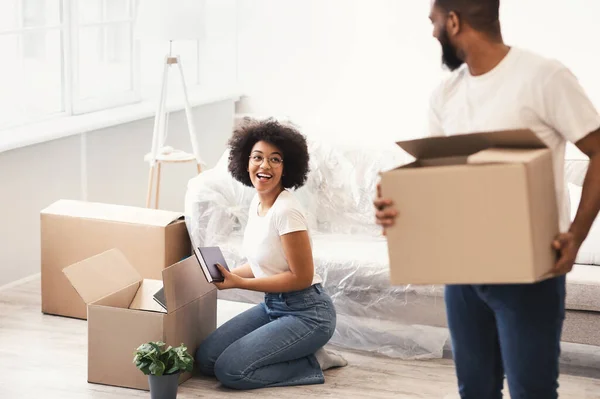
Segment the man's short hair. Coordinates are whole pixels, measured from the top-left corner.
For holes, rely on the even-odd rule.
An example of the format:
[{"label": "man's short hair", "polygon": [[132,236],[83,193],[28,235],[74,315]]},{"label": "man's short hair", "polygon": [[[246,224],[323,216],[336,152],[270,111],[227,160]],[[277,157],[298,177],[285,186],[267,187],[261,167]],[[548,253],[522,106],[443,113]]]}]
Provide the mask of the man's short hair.
[{"label": "man's short hair", "polygon": [[465,22],[475,30],[495,36],[500,35],[499,11],[500,5],[500,0],[435,0],[435,5],[447,13],[454,11],[461,20]]}]

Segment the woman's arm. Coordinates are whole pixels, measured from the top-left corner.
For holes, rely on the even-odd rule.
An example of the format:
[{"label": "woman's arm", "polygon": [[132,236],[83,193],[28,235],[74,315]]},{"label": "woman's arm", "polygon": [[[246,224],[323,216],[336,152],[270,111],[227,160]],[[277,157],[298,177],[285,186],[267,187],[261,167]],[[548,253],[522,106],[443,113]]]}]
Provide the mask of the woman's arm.
[{"label": "woman's arm", "polygon": [[242,265],[231,270],[231,273],[244,278],[248,278],[250,279],[255,277],[251,269],[250,265],[247,263],[243,265]]},{"label": "woman's arm", "polygon": [[258,278],[245,278],[235,274],[227,272],[224,268],[220,267],[221,272],[225,275],[225,282],[214,284],[220,289],[239,288],[263,292],[287,292],[301,290],[307,288],[312,284],[314,273],[314,265],[308,232],[304,230],[290,233],[281,236],[281,240],[284,253],[288,261],[290,270],[276,275]]}]

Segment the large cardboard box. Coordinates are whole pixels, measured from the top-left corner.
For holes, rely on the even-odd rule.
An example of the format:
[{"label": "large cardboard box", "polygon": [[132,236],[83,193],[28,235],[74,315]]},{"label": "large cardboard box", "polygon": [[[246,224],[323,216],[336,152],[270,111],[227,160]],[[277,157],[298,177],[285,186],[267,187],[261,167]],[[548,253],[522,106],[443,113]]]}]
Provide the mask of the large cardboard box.
[{"label": "large cardboard box", "polygon": [[64,275],[62,269],[72,264],[113,248],[120,249],[142,277],[152,279],[161,279],[162,270],[192,254],[189,236],[181,213],[143,208],[70,200],[60,200],[41,211],[41,248],[42,312],[50,314],[86,319],[86,306]]},{"label": "large cardboard box", "polygon": [[551,152],[529,129],[427,138],[396,143],[417,159],[412,163],[381,174],[382,196],[392,198],[399,213],[396,224],[387,231],[391,284],[467,284],[528,283],[546,279],[557,257],[551,247],[552,240],[559,231],[558,214]]},{"label": "large cardboard box", "polygon": [[[65,268],[64,274],[88,306],[88,382],[148,390],[148,377],[135,367],[133,360],[135,350],[139,345],[152,341],[161,341],[174,347],[185,344],[192,357],[202,341],[216,329],[217,289],[207,282],[195,257],[190,257],[163,270],[162,281],[143,278],[118,249],[112,249]],[[153,300],[154,295],[163,285],[168,312]],[[180,378],[180,383],[190,378],[191,373],[183,373]]]}]

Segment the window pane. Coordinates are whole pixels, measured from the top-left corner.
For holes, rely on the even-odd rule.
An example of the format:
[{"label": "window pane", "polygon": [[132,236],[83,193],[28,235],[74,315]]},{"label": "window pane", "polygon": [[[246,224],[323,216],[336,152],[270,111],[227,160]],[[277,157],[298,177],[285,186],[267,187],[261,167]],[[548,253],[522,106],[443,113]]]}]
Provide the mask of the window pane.
[{"label": "window pane", "polygon": [[46,54],[47,47],[46,43],[47,37],[47,32],[38,32],[35,31],[31,32],[27,32],[23,33],[22,40],[22,55],[24,59],[41,59],[45,58]]},{"label": "window pane", "polygon": [[129,0],[106,0],[106,20],[110,21],[111,20],[118,20],[130,17],[131,15],[129,5]]},{"label": "window pane", "polygon": [[0,0],[0,32],[8,30],[13,29],[19,26],[18,17],[17,0]]},{"label": "window pane", "polygon": [[60,0],[22,0],[22,11],[23,27],[35,27],[51,25],[58,25],[60,22]]},{"label": "window pane", "polygon": [[26,39],[24,35],[6,35],[0,36],[0,53],[4,54],[7,58],[16,61],[3,64],[3,71],[0,75],[0,110],[0,126],[18,124],[35,120],[50,114],[62,111],[62,98],[61,83],[62,69],[60,31],[54,30],[41,33],[36,33],[34,50],[26,48],[33,42]]},{"label": "window pane", "polygon": [[131,56],[130,23],[124,23],[117,25],[81,28],[79,35],[79,97],[83,99],[112,93],[132,90],[131,71]]},{"label": "window pane", "polygon": [[17,0],[0,0],[0,32],[14,29],[22,27],[35,27],[51,25],[58,25],[60,22],[60,0],[22,0],[20,11]]},{"label": "window pane", "polygon": [[131,17],[130,6],[129,0],[79,0],[78,6],[79,22],[83,24],[93,22],[97,22],[121,20]]},{"label": "window pane", "polygon": [[78,6],[79,22],[82,23],[97,22],[102,21],[103,17],[102,10],[102,0],[78,0]]}]

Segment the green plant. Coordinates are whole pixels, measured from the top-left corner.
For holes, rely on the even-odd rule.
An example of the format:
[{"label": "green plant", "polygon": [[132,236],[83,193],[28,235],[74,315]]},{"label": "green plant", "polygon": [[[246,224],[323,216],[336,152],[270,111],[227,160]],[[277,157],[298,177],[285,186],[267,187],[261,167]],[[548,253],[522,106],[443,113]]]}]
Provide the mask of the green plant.
[{"label": "green plant", "polygon": [[160,349],[166,344],[159,341],[146,343],[139,346],[134,353],[134,357],[133,361],[138,369],[146,375],[150,374],[159,376],[175,374],[179,372],[191,372],[193,368],[193,357],[187,351],[187,347],[182,343],[177,349],[170,346],[166,350]]}]

